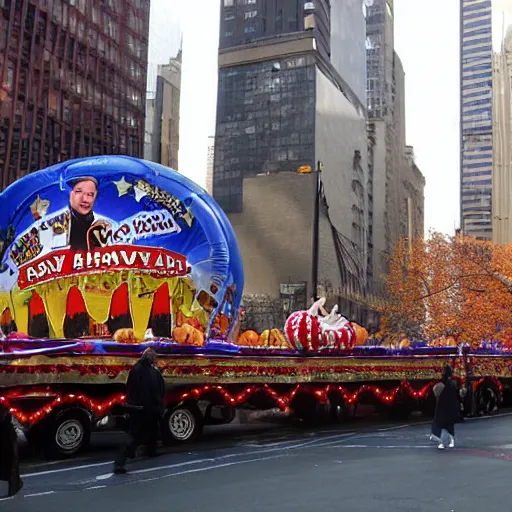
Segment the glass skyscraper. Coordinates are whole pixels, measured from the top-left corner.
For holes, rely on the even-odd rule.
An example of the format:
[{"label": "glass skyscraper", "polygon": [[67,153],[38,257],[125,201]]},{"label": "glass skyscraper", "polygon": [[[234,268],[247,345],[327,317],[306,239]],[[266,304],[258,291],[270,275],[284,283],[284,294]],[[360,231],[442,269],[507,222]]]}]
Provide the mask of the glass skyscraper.
[{"label": "glass skyscraper", "polygon": [[1,186],[5,187],[25,174],[71,158],[105,154],[125,154],[139,157],[143,155],[147,50],[149,26],[149,0],[0,0],[0,160]]},{"label": "glass skyscraper", "polygon": [[461,0],[460,22],[461,36],[461,60],[460,64],[461,82],[460,106],[461,110],[461,228],[465,234],[480,239],[492,239],[492,171],[493,165],[492,98],[492,0]]}]

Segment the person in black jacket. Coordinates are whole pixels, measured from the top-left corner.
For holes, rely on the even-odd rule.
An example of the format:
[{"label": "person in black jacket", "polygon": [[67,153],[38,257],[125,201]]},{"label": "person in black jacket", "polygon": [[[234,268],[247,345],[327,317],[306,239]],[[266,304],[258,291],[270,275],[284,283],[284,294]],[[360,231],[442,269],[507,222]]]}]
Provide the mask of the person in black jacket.
[{"label": "person in black jacket", "polygon": [[18,451],[18,443],[16,431],[13,425],[11,415],[6,407],[0,405],[0,480],[7,481],[8,485],[8,496],[13,496],[19,492],[23,486],[23,482],[20,476],[20,471]]},{"label": "person in black jacket", "polygon": [[155,456],[159,423],[164,411],[164,395],[165,387],[163,378],[160,372],[155,366],[157,355],[153,349],[146,349],[140,359],[130,371],[127,381],[128,406],[129,410],[129,442],[122,447],[115,461],[114,471],[117,475],[126,473],[125,464],[128,457],[133,458],[139,445],[146,444],[148,456]]},{"label": "person in black jacket", "polygon": [[433,391],[436,398],[436,407],[432,430],[431,439],[439,443],[438,448],[443,450],[445,446],[442,439],[443,430],[447,431],[449,438],[449,448],[455,447],[455,424],[460,421],[460,400],[457,385],[452,379],[452,371],[451,367],[447,365],[444,369],[442,379],[439,383],[434,386]]}]

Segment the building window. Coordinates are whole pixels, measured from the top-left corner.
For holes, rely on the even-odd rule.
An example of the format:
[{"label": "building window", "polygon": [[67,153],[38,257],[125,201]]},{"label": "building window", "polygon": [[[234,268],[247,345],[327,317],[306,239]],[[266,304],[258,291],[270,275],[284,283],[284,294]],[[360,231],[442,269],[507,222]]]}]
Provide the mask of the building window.
[{"label": "building window", "polygon": [[234,0],[224,0],[224,7],[233,7],[234,3]]},{"label": "building window", "polygon": [[257,16],[258,12],[257,10],[252,10],[254,11],[249,11],[245,12],[245,20],[255,18]]},{"label": "building window", "polygon": [[244,30],[246,34],[253,33],[254,33],[256,29],[254,25],[253,27],[252,25],[250,26],[246,26]]}]

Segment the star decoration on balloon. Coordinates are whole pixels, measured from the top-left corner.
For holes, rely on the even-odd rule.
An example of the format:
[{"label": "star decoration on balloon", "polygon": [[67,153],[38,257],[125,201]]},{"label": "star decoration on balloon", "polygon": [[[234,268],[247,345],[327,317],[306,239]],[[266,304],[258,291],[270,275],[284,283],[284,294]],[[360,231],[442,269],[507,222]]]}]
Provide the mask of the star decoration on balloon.
[{"label": "star decoration on balloon", "polygon": [[187,207],[186,210],[186,214],[182,216],[183,220],[187,223],[188,227],[191,227],[194,219],[194,216],[190,208]]},{"label": "star decoration on balloon", "polygon": [[121,197],[129,193],[129,192],[133,187],[133,185],[125,180],[125,179],[124,175],[119,181],[113,181],[118,191],[118,197]]},{"label": "star decoration on balloon", "polygon": [[139,202],[140,202],[142,198],[147,196],[148,195],[146,191],[138,187],[134,187],[135,197],[136,201]]}]

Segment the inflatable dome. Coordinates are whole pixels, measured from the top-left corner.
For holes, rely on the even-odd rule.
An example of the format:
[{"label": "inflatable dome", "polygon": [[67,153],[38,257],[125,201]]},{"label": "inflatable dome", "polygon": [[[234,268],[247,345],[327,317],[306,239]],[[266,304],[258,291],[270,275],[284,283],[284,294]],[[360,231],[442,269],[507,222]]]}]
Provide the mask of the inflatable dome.
[{"label": "inflatable dome", "polygon": [[124,334],[139,341],[148,336],[177,339],[180,343],[198,345],[210,337],[227,338],[235,324],[243,289],[243,269],[236,237],[223,211],[205,191],[177,172],[157,164],[125,156],[103,156],[70,161],[30,174],[17,181],[0,194],[0,324],[5,334],[14,331],[36,338],[118,337],[121,342]]}]

